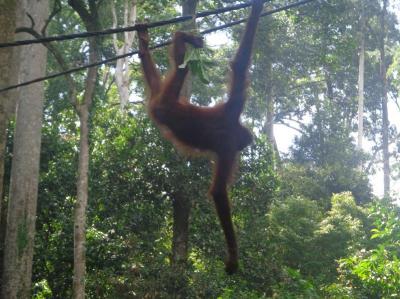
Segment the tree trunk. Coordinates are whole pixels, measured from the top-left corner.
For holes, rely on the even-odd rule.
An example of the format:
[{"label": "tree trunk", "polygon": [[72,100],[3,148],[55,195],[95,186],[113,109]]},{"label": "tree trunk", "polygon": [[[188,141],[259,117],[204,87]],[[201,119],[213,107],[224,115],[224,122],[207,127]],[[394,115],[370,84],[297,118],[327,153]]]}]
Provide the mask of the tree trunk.
[{"label": "tree trunk", "polygon": [[[0,278],[3,271],[3,263],[4,241],[4,236],[6,223],[2,216],[5,211],[4,209],[5,205],[3,203],[3,197],[4,175],[5,153],[6,149],[7,131],[7,122],[5,114],[0,104]],[[2,284],[0,279],[0,292],[1,294]],[[0,97],[0,101],[5,99]],[[0,55],[1,57],[1,52]]]},{"label": "tree trunk", "polygon": [[[172,241],[172,259],[171,261],[173,266],[185,264],[188,256],[188,239],[190,210],[192,205],[189,197],[181,191],[177,191],[174,195],[172,207],[174,220],[173,224]],[[196,12],[196,8],[198,0],[184,0],[182,3],[182,15],[194,15]],[[181,95],[186,98],[190,98],[192,84],[190,75],[189,73],[182,88]],[[195,28],[195,24],[193,20],[192,22],[184,27],[184,30]]]},{"label": "tree trunk", "polygon": [[[14,112],[15,106],[12,104],[15,103],[15,92],[10,92],[6,93],[0,93],[0,278],[3,271],[3,258],[5,225],[6,221],[1,216],[5,215],[6,207],[4,204],[4,171],[5,155],[7,139],[7,132],[8,122],[11,116]],[[10,41],[14,39],[14,35],[16,23],[16,4],[14,0],[0,1],[0,29],[0,43]],[[4,48],[0,50],[0,86],[8,86],[15,82],[11,76],[17,73],[17,61],[20,59],[13,59],[13,52],[13,48]],[[18,51],[14,51],[16,55]]]},{"label": "tree trunk", "polygon": [[272,64],[269,57],[264,58],[268,60],[266,68],[266,87],[265,91],[266,109],[266,120],[264,126],[264,130],[269,142],[274,154],[277,164],[278,167],[281,161],[278,148],[276,140],[274,133],[274,125],[275,109],[275,105],[273,96],[272,83]]},{"label": "tree trunk", "polygon": [[188,255],[188,246],[189,220],[191,208],[191,201],[182,192],[178,191],[173,194],[173,228],[172,251],[172,261],[173,265],[183,265],[186,263]]},{"label": "tree trunk", "polygon": [[[185,264],[188,256],[188,244],[189,220],[191,208],[191,202],[189,197],[182,191],[179,191],[174,194],[173,203],[173,228],[172,251],[172,265]],[[182,3],[182,15],[195,15],[198,0],[184,0]],[[188,99],[190,99],[192,83],[190,73],[189,73],[186,79],[180,95]],[[192,22],[184,26],[184,30],[195,28],[195,24],[193,20]]]},{"label": "tree trunk", "polygon": [[[275,144],[274,129],[274,102],[272,94],[272,91],[269,84],[268,83],[269,87],[265,91],[266,97],[265,95],[266,101],[266,105],[267,109],[265,127],[265,132],[268,139],[271,145]],[[273,73],[266,70],[266,72],[270,74]]]},{"label": "tree trunk", "polygon": [[[17,298],[30,298],[33,250],[39,174],[39,167],[43,102],[44,94],[43,83],[38,83],[20,89],[18,99],[16,118],[16,125],[14,137],[14,149],[11,173],[10,196],[8,210],[4,254],[4,266],[3,275],[2,298],[12,299]],[[19,81],[26,81],[33,78],[44,76],[46,71],[46,64],[47,50],[41,45],[30,45],[21,49],[19,73]],[[48,15],[48,0],[20,0],[17,5],[17,26],[30,26],[30,22],[26,15],[28,13],[32,16],[37,27],[41,29]],[[25,39],[30,37],[21,34],[21,38]]]},{"label": "tree trunk", "polygon": [[364,77],[365,55],[365,21],[366,23],[365,17],[364,4],[362,0],[360,4],[361,6],[360,32],[360,38],[359,59],[359,63],[358,86],[358,141],[357,145],[359,150],[362,150],[363,146],[363,125],[364,103]]},{"label": "tree trunk", "polygon": [[[15,100],[16,92],[4,92],[0,94],[0,211],[2,207],[2,201],[4,193],[3,187],[4,179],[4,166],[5,150],[7,138],[7,128],[9,120],[15,112]],[[0,49],[0,86],[8,86],[17,81],[18,63],[19,59],[16,58],[19,53],[18,49],[13,48],[4,48]],[[16,27],[16,4],[14,0],[9,0],[0,2],[0,29],[0,42],[8,42],[14,39],[14,34]]]},{"label": "tree trunk", "polygon": [[[115,75],[115,80],[120,98],[120,105],[122,111],[124,109],[129,100],[130,93],[129,89],[130,83],[129,60],[131,58],[127,57],[122,59],[117,60],[116,64]],[[113,42],[115,51],[117,55],[122,55],[128,53],[128,52],[132,46],[136,32],[137,31],[132,31],[128,32],[125,32],[122,46],[119,46],[118,43],[117,34],[113,34]],[[132,26],[136,21],[137,14],[136,5],[136,0],[125,0],[124,5],[124,20],[123,27]],[[111,3],[113,19],[113,28],[117,28],[118,24],[117,11],[116,13],[115,3],[112,1]]]},{"label": "tree trunk", "polygon": [[[85,83],[85,90],[82,103],[76,103],[75,107],[78,113],[80,122],[80,140],[78,170],[77,191],[77,197],[74,210],[74,265],[73,288],[73,299],[81,299],[85,298],[86,251],[86,216],[88,201],[89,171],[89,163],[90,159],[89,152],[89,113],[94,98],[98,67],[91,67],[88,71]],[[97,4],[94,0],[89,1],[89,9],[87,9],[84,1],[80,0],[69,0],[68,3],[79,15],[85,25],[87,31],[95,31],[100,29]],[[97,38],[89,38],[89,63],[95,63],[98,59],[99,48]]]},{"label": "tree trunk", "polygon": [[73,298],[85,298],[85,293],[86,251],[86,240],[85,236],[86,230],[86,213],[88,198],[88,182],[89,160],[89,126],[88,128],[89,111],[87,106],[81,106],[79,110],[80,128],[80,137],[79,156],[78,169],[77,192],[77,198],[74,210],[74,265],[73,288]]},{"label": "tree trunk", "polygon": [[269,142],[274,154],[277,164],[280,164],[280,158],[275,136],[274,133],[274,129],[275,107],[273,91],[273,80],[272,59],[271,54],[272,50],[271,31],[271,26],[273,19],[269,17],[262,21],[264,25],[262,31],[263,41],[260,43],[263,50],[261,50],[261,59],[260,63],[265,71],[264,74],[264,89],[266,109],[266,119],[264,125],[263,130]]},{"label": "tree trunk", "polygon": [[[275,105],[273,95],[272,72],[272,62],[270,57],[264,57],[267,61],[266,66],[266,79],[265,77],[266,83],[265,95],[266,105],[266,119],[264,127],[265,133],[274,152],[274,155],[278,163],[280,161],[280,157],[274,133],[274,125],[275,109]],[[270,33],[268,31],[267,42],[270,43]]]},{"label": "tree trunk", "polygon": [[[80,139],[79,156],[78,169],[77,192],[77,199],[75,204],[74,219],[74,266],[73,289],[73,298],[78,299],[85,298],[85,284],[86,262],[86,216],[88,200],[89,172],[89,112],[92,105],[97,77],[97,67],[89,69],[85,85],[85,89],[84,100],[82,104],[78,104],[77,109],[79,114],[80,126]],[[91,48],[89,56],[89,63],[97,62],[97,47],[95,42],[92,38],[89,43]]]},{"label": "tree trunk", "polygon": [[383,0],[383,7],[380,18],[380,25],[381,29],[380,36],[380,66],[381,80],[381,84],[382,112],[382,137],[383,159],[384,192],[384,196],[389,196],[390,190],[390,183],[389,146],[389,140],[388,136],[389,132],[388,107],[387,106],[388,102],[387,97],[387,78],[386,74],[385,53],[385,39],[386,35],[385,22],[385,18],[387,6],[387,0]]}]

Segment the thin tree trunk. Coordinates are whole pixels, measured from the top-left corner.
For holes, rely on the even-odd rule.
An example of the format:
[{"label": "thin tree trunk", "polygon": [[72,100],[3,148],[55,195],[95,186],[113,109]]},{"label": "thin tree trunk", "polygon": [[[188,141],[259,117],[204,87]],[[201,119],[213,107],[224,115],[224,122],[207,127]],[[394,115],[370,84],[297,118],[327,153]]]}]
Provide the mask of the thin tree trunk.
[{"label": "thin tree trunk", "polygon": [[[264,126],[264,130],[267,137],[271,145],[273,145],[275,141],[273,128],[274,124],[274,117],[275,111],[272,89],[272,67],[271,50],[267,51],[263,51],[261,63],[262,67],[264,70],[265,85],[264,88],[266,108],[266,120]],[[263,30],[263,36],[262,47],[267,49],[271,49],[271,41],[270,18],[266,18],[263,22],[266,29]]]},{"label": "thin tree trunk", "polygon": [[[191,202],[189,197],[182,191],[179,191],[174,194],[173,203],[173,228],[172,251],[172,265],[185,264],[188,256],[188,246],[189,220],[191,209]],[[182,3],[182,15],[195,15],[198,0],[184,0]],[[191,94],[192,86],[192,82],[190,72],[186,79],[180,95],[188,99],[189,99]],[[184,27],[186,30],[195,28],[195,23],[191,22]]]},{"label": "thin tree trunk", "polygon": [[173,228],[172,251],[172,261],[173,265],[185,264],[187,260],[188,254],[188,244],[189,236],[188,238],[189,228],[189,220],[191,208],[191,201],[182,192],[178,191],[173,194]]},{"label": "thin tree trunk", "polygon": [[[117,60],[116,64],[115,75],[115,80],[119,94],[120,98],[120,107],[122,111],[129,100],[130,93],[129,88],[130,84],[129,57]],[[117,34],[113,34],[113,42],[115,51],[117,55],[122,55],[128,53],[128,52],[132,46],[136,32],[134,31],[124,33],[123,45],[119,47],[118,43]],[[137,13],[136,4],[136,0],[125,0],[124,5],[124,21],[123,26],[125,27],[133,25],[136,21]],[[118,24],[117,12],[116,11],[115,4],[112,0],[111,4],[113,19],[113,28],[117,28]]]},{"label": "thin tree trunk", "polygon": [[[42,82],[37,84],[22,88],[19,92],[16,117],[16,125],[14,137],[14,148],[11,175],[10,192],[4,253],[4,266],[3,275],[2,298],[12,299],[17,298],[30,298],[33,250],[39,174],[39,167],[44,90]],[[45,75],[47,51],[42,45],[32,45],[21,48],[19,79],[24,81]],[[43,0],[20,0],[17,5],[17,26],[30,26],[30,21],[26,16],[27,12],[33,17],[37,26],[42,27],[48,15],[48,0]],[[28,38],[25,34],[20,38]]]},{"label": "thin tree trunk", "polygon": [[[265,130],[266,135],[271,145],[273,145],[275,141],[274,132],[274,103],[271,89],[270,87],[265,91],[266,97],[265,95],[266,101],[267,111],[266,115]],[[268,69],[267,72],[268,74]]]},{"label": "thin tree trunk", "polygon": [[[268,61],[266,69],[266,76],[267,84],[265,92],[266,105],[267,109],[266,116],[266,120],[264,126],[264,130],[269,142],[271,146],[278,166],[281,162],[278,148],[276,140],[274,133],[274,127],[275,107],[273,95],[272,84],[272,63]],[[265,59],[270,59],[269,57]]]},{"label": "thin tree trunk", "polygon": [[271,29],[272,18],[266,18],[263,22],[264,26],[263,35],[264,40],[261,42],[263,49],[269,49],[266,51],[262,51],[261,63],[264,70],[265,84],[265,91],[264,89],[266,108],[266,118],[263,129],[266,136],[274,153],[275,158],[278,166],[280,163],[280,159],[279,152],[276,140],[274,133],[274,128],[275,108],[273,88],[273,80],[272,59],[271,55],[272,49],[271,33]]},{"label": "thin tree trunk", "polygon": [[383,7],[380,18],[380,24],[381,28],[380,37],[380,69],[382,85],[381,89],[382,91],[381,97],[382,99],[382,137],[383,159],[383,165],[384,195],[389,197],[390,189],[390,172],[389,157],[390,159],[389,150],[389,140],[388,135],[389,129],[388,110],[387,103],[388,105],[387,94],[387,81],[385,59],[385,38],[386,34],[385,23],[385,18],[387,6],[387,0],[383,0]]},{"label": "thin tree trunk", "polygon": [[[77,192],[77,199],[75,204],[74,219],[74,266],[73,289],[73,298],[77,299],[81,299],[85,298],[85,285],[86,263],[86,217],[88,201],[89,171],[89,112],[92,105],[97,77],[97,67],[89,69],[86,81],[84,98],[84,102],[77,107],[80,123],[80,139],[79,156],[78,169]],[[89,60],[89,64],[97,61],[97,47],[95,41],[93,40],[89,43],[91,48]]]},{"label": "thin tree trunk", "polygon": [[274,128],[275,106],[272,86],[272,64],[269,57],[264,58],[268,60],[266,67],[266,79],[265,79],[267,83],[265,92],[266,108],[266,120],[264,126],[265,133],[272,148],[277,162],[280,164],[280,159],[279,152],[276,140],[274,133]]},{"label": "thin tree trunk", "polygon": [[359,59],[359,63],[358,86],[358,141],[357,145],[359,150],[363,150],[363,127],[364,105],[364,77],[365,55],[365,19],[364,4],[362,0],[360,4],[361,5],[361,9],[360,32],[360,38]]},{"label": "thin tree trunk", "polygon": [[[85,91],[82,103],[76,103],[75,107],[78,113],[80,122],[80,142],[78,167],[77,196],[74,212],[74,265],[73,288],[73,299],[81,299],[85,298],[86,253],[86,217],[88,201],[89,171],[89,163],[90,159],[89,152],[89,112],[91,108],[95,92],[98,72],[98,67],[93,67],[88,70],[87,76],[85,82]],[[93,0],[89,0],[88,10],[83,0],[69,0],[68,3],[79,15],[85,25],[87,31],[95,31],[100,29],[97,2]],[[96,38],[89,38],[89,63],[95,63],[98,59],[98,44]]]},{"label": "thin tree trunk", "polygon": [[85,236],[86,230],[86,214],[88,199],[88,182],[89,160],[89,140],[88,134],[89,130],[88,126],[89,112],[87,106],[81,106],[79,111],[80,127],[80,137],[79,156],[78,169],[77,192],[77,198],[74,210],[74,265],[73,288],[73,298],[85,298],[85,292],[86,254],[86,240]]},{"label": "thin tree trunk", "polygon": [[326,84],[326,95],[329,101],[330,105],[332,104],[334,98],[333,85],[330,74],[330,69],[329,71],[327,67],[325,69],[324,67],[324,72]]}]

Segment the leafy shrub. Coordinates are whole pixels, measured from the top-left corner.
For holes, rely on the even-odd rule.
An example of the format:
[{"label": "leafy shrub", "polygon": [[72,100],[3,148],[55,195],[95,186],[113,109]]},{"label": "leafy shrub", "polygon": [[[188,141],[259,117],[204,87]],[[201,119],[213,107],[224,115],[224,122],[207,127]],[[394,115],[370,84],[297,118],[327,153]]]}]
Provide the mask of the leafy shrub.
[{"label": "leafy shrub", "polygon": [[[370,217],[373,221],[374,227],[371,231],[371,248],[368,249],[364,248],[360,250],[355,254],[349,257],[341,259],[339,267],[340,279],[340,284],[337,284],[338,289],[347,290],[352,298],[400,298],[400,262],[399,258],[400,252],[400,237],[399,208],[391,203],[386,201],[374,203],[370,210]],[[331,292],[336,290],[333,286],[327,290]]]}]

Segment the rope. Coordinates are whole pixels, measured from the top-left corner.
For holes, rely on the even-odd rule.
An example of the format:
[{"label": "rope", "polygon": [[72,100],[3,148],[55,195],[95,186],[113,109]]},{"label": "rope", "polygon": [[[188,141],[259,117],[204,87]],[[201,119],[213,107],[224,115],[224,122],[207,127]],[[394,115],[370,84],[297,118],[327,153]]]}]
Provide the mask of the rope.
[{"label": "rope", "polygon": [[[68,74],[76,72],[89,68],[98,66],[112,62],[116,60],[135,55],[140,51],[136,50],[131,52],[93,63],[84,65],[61,72],[52,74],[46,76],[23,82],[19,84],[13,85],[0,89],[0,93],[20,87],[29,85]],[[270,15],[296,7],[312,2],[317,0],[305,0],[294,3],[275,9],[265,12],[261,14],[262,17]],[[204,35],[227,28],[247,21],[247,17],[242,19],[209,29],[200,32],[201,35]],[[172,41],[170,40],[150,47],[150,51],[156,49],[169,45]]]},{"label": "rope", "polygon": [[[265,12],[260,15],[262,17],[277,13],[283,11],[296,7],[315,1],[316,0],[304,0],[294,3],[290,4],[274,9]],[[220,26],[214,27],[210,29],[202,31],[200,34],[202,34],[202,35],[217,31],[231,27],[245,22],[249,19],[245,18],[244,18]]]},{"label": "rope", "polygon": [[[124,27],[108,29],[100,31],[85,32],[54,36],[38,38],[36,39],[22,40],[11,42],[4,43],[0,43],[0,48],[5,48],[32,44],[45,43],[55,41],[61,41],[70,40],[78,38],[84,38],[89,37],[100,36],[137,30],[137,24],[132,26]],[[252,1],[251,1],[236,5],[213,10],[206,11],[197,13],[195,16],[189,15],[176,17],[168,20],[159,21],[151,23],[146,24],[147,28],[154,28],[172,24],[184,22],[192,19],[193,17],[197,19],[198,18],[206,17],[212,15],[228,12],[248,7],[252,5]],[[272,0],[263,0],[266,2]]]}]

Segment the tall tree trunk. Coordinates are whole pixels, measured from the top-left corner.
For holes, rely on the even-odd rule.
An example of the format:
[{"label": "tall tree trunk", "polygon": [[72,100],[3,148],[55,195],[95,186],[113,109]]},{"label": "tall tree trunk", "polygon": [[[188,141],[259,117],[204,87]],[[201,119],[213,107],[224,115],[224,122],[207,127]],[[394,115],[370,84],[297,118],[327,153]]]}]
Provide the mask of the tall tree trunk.
[{"label": "tall tree trunk", "polygon": [[[88,71],[85,83],[85,90],[82,103],[76,103],[75,107],[78,113],[80,122],[80,140],[78,170],[77,191],[77,197],[74,210],[74,265],[73,288],[73,299],[81,299],[85,298],[86,253],[86,217],[88,201],[89,171],[89,163],[90,159],[89,152],[89,114],[94,98],[98,72],[98,67],[91,67]],[[68,3],[79,15],[85,25],[87,31],[95,31],[100,29],[98,13],[98,3],[94,0],[89,0],[88,8],[83,0],[69,0]],[[96,38],[89,38],[89,63],[93,63],[99,60],[99,46]]]},{"label": "tall tree trunk", "polygon": [[[85,298],[85,285],[86,263],[86,216],[88,201],[89,171],[89,162],[90,158],[89,153],[89,112],[92,104],[97,78],[97,67],[89,69],[87,76],[83,103],[77,106],[77,110],[79,115],[80,125],[80,138],[79,155],[78,168],[77,191],[77,197],[74,210],[74,265],[73,288],[73,298],[78,299]],[[90,55],[89,64],[97,60],[97,55],[92,53]]]},{"label": "tall tree trunk", "polygon": [[280,164],[280,159],[279,152],[276,140],[274,133],[274,127],[275,107],[273,91],[272,76],[272,63],[270,57],[265,57],[268,61],[266,65],[265,71],[266,79],[265,97],[266,103],[266,120],[264,126],[264,130],[270,144],[273,150],[275,159],[278,165]]},{"label": "tall tree trunk", "polygon": [[178,191],[173,194],[173,229],[172,252],[172,265],[182,265],[186,263],[188,255],[189,225],[189,220],[191,208],[191,202],[188,196],[187,198],[184,193],[180,191]]},{"label": "tall tree trunk", "polygon": [[[3,195],[4,165],[6,138],[6,130],[11,110],[10,104],[13,100],[10,93],[0,93],[0,211]],[[15,10],[16,6],[14,0],[8,0],[4,2],[0,2],[0,29],[0,42],[7,42],[13,40],[15,30],[16,12]],[[6,86],[11,84],[10,76],[12,69],[12,60],[13,48],[2,48],[0,51],[0,86]]]},{"label": "tall tree trunk", "polygon": [[[97,77],[97,67],[89,69],[86,80],[84,99],[83,103],[77,106],[77,110],[79,115],[80,125],[80,137],[79,156],[78,169],[77,192],[77,199],[75,204],[74,219],[74,266],[73,289],[73,298],[78,299],[85,298],[85,285],[86,263],[86,217],[88,201],[89,171],[89,112],[92,105]],[[92,39],[92,42],[89,42],[91,48],[89,60],[89,64],[97,61],[97,47]]]},{"label": "tall tree trunk", "polygon": [[[6,220],[1,215],[5,215],[6,207],[4,203],[4,171],[5,155],[7,139],[7,132],[8,122],[15,109],[15,92],[10,92],[6,93],[0,93],[0,278],[2,273],[4,238]],[[0,29],[0,42],[7,42],[13,40],[16,26],[16,5],[15,0],[0,1]],[[17,68],[19,59],[13,59],[13,53],[18,54],[18,50],[11,48],[0,49],[0,86],[8,86],[17,81],[12,79],[17,72]]]},{"label": "tall tree trunk", "polygon": [[[3,275],[2,298],[12,299],[17,298],[30,298],[33,250],[39,174],[39,167],[44,90],[42,82],[20,89],[18,98],[14,139],[14,148],[11,175],[10,192],[4,253],[4,266]],[[19,80],[24,81],[45,75],[47,51],[42,45],[30,45],[21,49],[19,73]],[[26,15],[29,12],[38,28],[42,28],[48,15],[48,0],[22,0],[17,2],[17,27],[24,26],[30,26],[30,22]],[[19,36],[25,39],[27,35]]]},{"label": "tall tree trunk", "polygon": [[362,0],[360,4],[361,6],[360,31],[360,35],[359,58],[359,63],[358,86],[358,141],[357,145],[359,150],[362,150],[363,146],[363,128],[364,106],[364,77],[365,55],[365,12],[364,3]]},{"label": "tall tree trunk", "polygon": [[[172,251],[172,265],[185,264],[188,256],[188,244],[189,220],[191,208],[191,202],[189,197],[183,192],[180,190],[173,194],[173,228]],[[182,15],[195,15],[198,0],[182,0]],[[183,87],[181,93],[182,96],[189,99],[191,94],[192,84],[190,72],[186,79]],[[183,30],[186,30],[195,28],[195,24],[193,20],[185,26]]]},{"label": "tall tree trunk", "polygon": [[385,18],[387,7],[387,0],[383,0],[383,6],[380,18],[380,25],[381,29],[380,36],[380,64],[381,84],[382,114],[382,137],[383,159],[383,169],[384,191],[384,196],[389,196],[390,190],[390,172],[389,157],[390,159],[389,150],[389,129],[388,110],[387,103],[388,105],[387,92],[387,80],[385,58],[385,39],[386,35],[385,22]]},{"label": "tall tree trunk", "polygon": [[[266,88],[265,93],[266,105],[267,109],[265,125],[265,133],[271,145],[274,145],[275,141],[274,130],[274,114],[275,112],[274,101],[270,84],[267,84],[268,87]],[[266,69],[266,74],[271,75],[272,73],[271,69]],[[265,80],[270,80],[270,77],[267,79]]]},{"label": "tall tree trunk", "polygon": [[[122,111],[129,100],[130,93],[129,88],[130,84],[129,57],[117,60],[116,64],[115,75],[115,80],[118,90],[120,98],[120,105]],[[128,53],[128,52],[132,46],[136,32],[136,31],[124,32],[123,44],[119,46],[117,34],[113,34],[113,42],[115,51],[117,55],[122,55]],[[124,21],[123,26],[125,27],[133,25],[136,21],[137,14],[136,5],[136,0],[125,0],[124,5]],[[111,3],[113,19],[113,28],[117,28],[118,24],[117,11],[116,13],[115,2],[112,1]]]},{"label": "tall tree trunk", "polygon": [[274,133],[274,127],[275,107],[273,89],[273,81],[272,58],[270,54],[272,50],[271,31],[271,26],[272,18],[268,17],[263,21],[265,25],[264,27],[265,33],[264,37],[265,39],[262,44],[264,49],[268,49],[267,51],[263,51],[262,64],[265,70],[265,87],[264,94],[265,92],[266,110],[266,120],[264,124],[264,131],[274,152],[274,155],[278,163],[280,162],[280,158],[278,149]]},{"label": "tall tree trunk", "polygon": [[[4,242],[6,223],[2,215],[6,215],[5,212],[6,212],[5,207],[5,203],[3,199],[4,177],[4,171],[5,157],[7,134],[7,122],[5,113],[3,111],[2,107],[0,107],[0,165],[0,278],[3,272],[3,262]],[[0,294],[2,287],[2,282],[1,277],[0,280]],[[0,101],[5,99],[0,97]],[[1,52],[0,55],[1,58]]]},{"label": "tall tree trunk", "polygon": [[74,210],[74,265],[73,288],[73,298],[84,298],[85,296],[86,251],[86,214],[88,199],[88,186],[89,182],[88,178],[89,164],[89,129],[88,125],[89,115],[89,111],[86,105],[79,106],[80,132],[80,137],[79,156],[78,169],[77,192],[77,198]]}]

